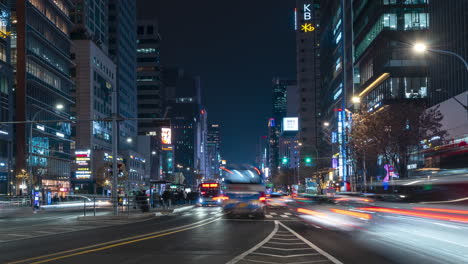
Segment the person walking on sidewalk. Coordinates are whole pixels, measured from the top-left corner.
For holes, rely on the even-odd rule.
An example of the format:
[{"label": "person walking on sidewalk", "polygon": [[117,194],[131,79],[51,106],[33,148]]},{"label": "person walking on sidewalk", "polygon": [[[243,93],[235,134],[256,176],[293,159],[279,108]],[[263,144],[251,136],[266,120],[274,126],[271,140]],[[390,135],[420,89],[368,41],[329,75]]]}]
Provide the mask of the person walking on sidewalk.
[{"label": "person walking on sidewalk", "polygon": [[167,209],[169,209],[171,201],[171,192],[169,190],[165,190],[163,193],[162,198],[164,203],[164,207]]}]

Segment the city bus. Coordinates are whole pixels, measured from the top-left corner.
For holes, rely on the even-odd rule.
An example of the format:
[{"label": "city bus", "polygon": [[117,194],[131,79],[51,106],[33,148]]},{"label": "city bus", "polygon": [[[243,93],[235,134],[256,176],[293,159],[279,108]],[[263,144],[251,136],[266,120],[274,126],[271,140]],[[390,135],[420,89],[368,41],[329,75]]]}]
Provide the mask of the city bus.
[{"label": "city bus", "polygon": [[221,200],[222,194],[221,187],[219,183],[215,181],[211,182],[204,182],[200,184],[199,185],[198,189],[199,193],[199,198],[197,202],[198,207],[199,206],[220,206],[222,203],[222,198]]}]

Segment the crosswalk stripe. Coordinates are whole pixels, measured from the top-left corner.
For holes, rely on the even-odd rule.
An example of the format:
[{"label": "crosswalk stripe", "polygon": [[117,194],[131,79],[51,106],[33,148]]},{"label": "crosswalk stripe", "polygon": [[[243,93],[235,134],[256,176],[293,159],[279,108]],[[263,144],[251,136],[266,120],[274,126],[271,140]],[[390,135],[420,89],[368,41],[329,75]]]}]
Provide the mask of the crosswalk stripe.
[{"label": "crosswalk stripe", "polygon": [[286,215],[279,215],[284,218],[288,218],[290,216]]},{"label": "crosswalk stripe", "polygon": [[265,217],[269,218],[273,218],[273,216],[271,215],[265,215]]},{"label": "crosswalk stripe", "polygon": [[272,215],[277,215],[277,213],[273,212],[269,213]]}]

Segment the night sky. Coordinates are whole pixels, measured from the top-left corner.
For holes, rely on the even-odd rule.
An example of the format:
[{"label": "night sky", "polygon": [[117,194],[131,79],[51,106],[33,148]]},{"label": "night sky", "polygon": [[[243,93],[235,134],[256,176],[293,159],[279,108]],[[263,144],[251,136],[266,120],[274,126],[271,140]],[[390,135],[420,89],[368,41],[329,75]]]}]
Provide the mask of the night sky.
[{"label": "night sky", "polygon": [[230,163],[252,163],[255,158],[256,145],[260,137],[267,134],[267,122],[272,110],[271,98],[272,77],[295,78],[295,41],[293,12],[295,4],[295,0],[239,0],[235,1],[205,0],[192,1],[184,0],[147,0],[147,10],[151,10],[158,17],[162,41],[161,54],[163,67],[180,67],[202,78],[203,102],[207,110],[209,122],[222,125],[222,155]]}]

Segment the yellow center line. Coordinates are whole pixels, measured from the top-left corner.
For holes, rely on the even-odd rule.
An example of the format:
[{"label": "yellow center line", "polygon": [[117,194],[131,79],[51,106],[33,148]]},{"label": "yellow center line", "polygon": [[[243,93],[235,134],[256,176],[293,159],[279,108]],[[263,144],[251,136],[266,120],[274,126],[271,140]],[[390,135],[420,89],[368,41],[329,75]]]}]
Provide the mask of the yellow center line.
[{"label": "yellow center line", "polygon": [[[213,222],[219,220],[219,218],[211,218],[187,225],[150,233],[116,240],[97,244],[83,247],[75,249],[63,251],[51,254],[20,260],[12,262],[8,262],[8,264],[17,264],[55,256],[65,254],[82,250],[86,250],[80,252],[40,261],[31,263],[31,264],[48,262],[55,260],[74,256],[102,250],[109,248],[116,247],[122,245],[128,244],[159,237],[188,230],[203,226]],[[96,248],[94,247],[101,247],[96,249],[88,250],[84,249]],[[113,243],[124,241],[127,241],[121,243],[113,244]],[[176,229],[175,231],[167,232],[167,231]]]}]

